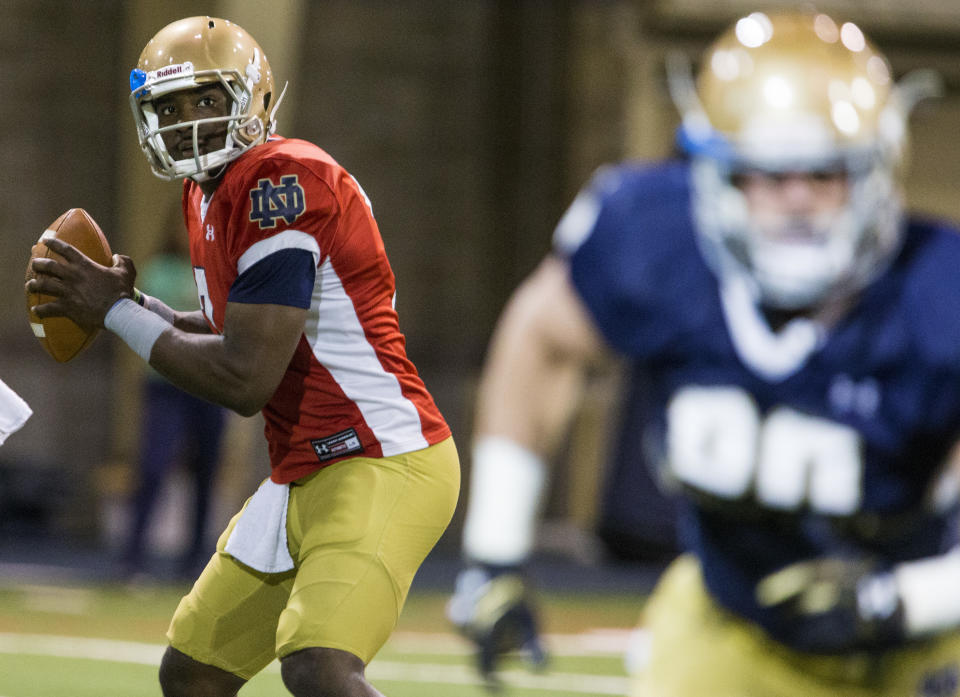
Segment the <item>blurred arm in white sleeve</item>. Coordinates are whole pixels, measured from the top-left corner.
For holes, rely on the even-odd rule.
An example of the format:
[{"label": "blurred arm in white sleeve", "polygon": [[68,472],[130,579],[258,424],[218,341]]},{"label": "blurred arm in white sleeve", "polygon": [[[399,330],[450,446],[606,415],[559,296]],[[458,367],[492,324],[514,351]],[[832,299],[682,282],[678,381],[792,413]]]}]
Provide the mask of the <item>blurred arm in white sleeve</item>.
[{"label": "blurred arm in white sleeve", "polygon": [[605,345],[570,281],[567,261],[549,255],[512,295],[496,327],[481,377],[476,408],[470,493],[463,542],[465,555],[472,561],[497,565],[520,564],[532,549],[536,519],[546,480],[545,465],[558,446],[581,399],[587,374],[608,357]]}]

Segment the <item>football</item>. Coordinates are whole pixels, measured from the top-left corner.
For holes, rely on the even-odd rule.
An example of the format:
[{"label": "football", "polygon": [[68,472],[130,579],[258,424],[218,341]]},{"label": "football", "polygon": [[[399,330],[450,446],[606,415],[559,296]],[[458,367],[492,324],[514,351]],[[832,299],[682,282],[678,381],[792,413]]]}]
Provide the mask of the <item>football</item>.
[{"label": "football", "polygon": [[[99,264],[107,266],[112,265],[112,254],[110,246],[96,221],[83,208],[71,208],[57,218],[41,235],[36,244],[32,247],[30,261],[36,258],[47,257],[60,260],[60,256],[48,249],[44,242],[48,239],[55,238],[71,244],[88,257]],[[66,317],[40,319],[30,309],[35,306],[53,300],[52,296],[36,293],[26,293],[26,305],[31,328],[45,350],[58,362],[67,362],[89,346],[98,334],[100,329],[86,331]],[[28,261],[26,273],[26,281],[35,276]]]}]

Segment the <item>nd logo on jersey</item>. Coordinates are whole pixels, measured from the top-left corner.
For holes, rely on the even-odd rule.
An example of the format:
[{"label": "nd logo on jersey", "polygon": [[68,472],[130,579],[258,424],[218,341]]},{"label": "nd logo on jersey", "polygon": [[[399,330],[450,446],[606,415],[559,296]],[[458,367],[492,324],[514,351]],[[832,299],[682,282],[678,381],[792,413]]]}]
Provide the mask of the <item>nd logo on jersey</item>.
[{"label": "nd logo on jersey", "polygon": [[250,221],[258,223],[261,229],[267,229],[275,227],[279,218],[283,218],[288,225],[293,223],[297,217],[303,213],[306,207],[304,191],[298,180],[298,175],[286,175],[281,177],[279,186],[275,185],[270,179],[265,178],[258,180],[258,186],[250,191],[251,204]]}]

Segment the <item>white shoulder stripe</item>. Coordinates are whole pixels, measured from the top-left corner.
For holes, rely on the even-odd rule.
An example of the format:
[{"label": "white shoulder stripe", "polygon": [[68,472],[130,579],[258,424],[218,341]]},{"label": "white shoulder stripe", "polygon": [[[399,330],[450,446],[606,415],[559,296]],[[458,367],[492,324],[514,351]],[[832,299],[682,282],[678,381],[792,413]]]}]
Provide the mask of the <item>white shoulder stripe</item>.
[{"label": "white shoulder stripe", "polygon": [[301,249],[311,252],[314,257],[315,264],[319,265],[321,255],[318,243],[314,237],[306,233],[295,230],[285,230],[270,237],[259,241],[249,247],[240,257],[237,264],[238,275],[243,273],[258,262],[275,252],[286,249]]}]

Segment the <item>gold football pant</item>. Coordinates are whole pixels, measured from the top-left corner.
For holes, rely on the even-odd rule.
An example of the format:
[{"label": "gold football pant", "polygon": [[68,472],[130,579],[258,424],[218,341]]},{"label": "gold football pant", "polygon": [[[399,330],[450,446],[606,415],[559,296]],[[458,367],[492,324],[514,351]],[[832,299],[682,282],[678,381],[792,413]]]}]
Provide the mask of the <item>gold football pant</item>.
[{"label": "gold football pant", "polygon": [[418,567],[443,533],[453,514],[459,493],[460,471],[458,456],[452,438],[422,450],[385,458],[351,458],[324,468],[291,484],[287,516],[288,548],[297,568],[286,573],[264,574],[241,564],[223,550],[240,514],[236,515],[220,537],[215,554],[188,595],[181,600],[167,634],[172,646],[196,660],[249,679],[274,659],[308,647],[338,648],[369,662],[393,630]]},{"label": "gold football pant", "polygon": [[720,608],[706,592],[697,560],[685,555],[673,563],[664,574],[643,615],[652,640],[648,666],[638,674],[633,693],[635,697],[843,697],[958,697],[957,681],[960,669],[960,633],[952,633],[939,638],[877,655],[816,656],[799,653],[771,640],[763,631]]}]

